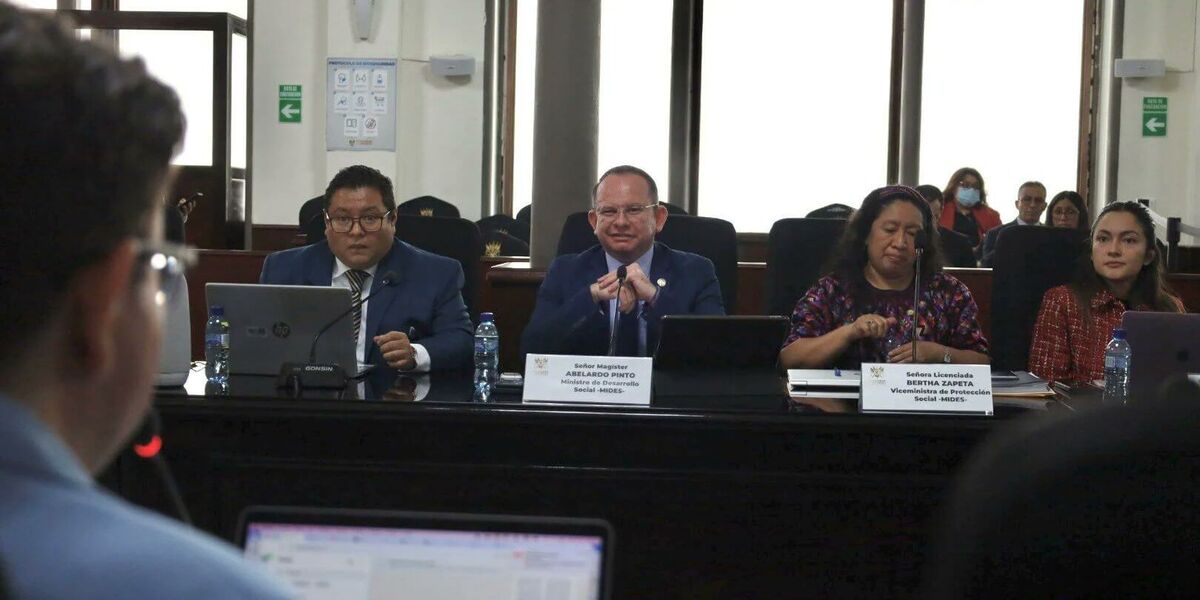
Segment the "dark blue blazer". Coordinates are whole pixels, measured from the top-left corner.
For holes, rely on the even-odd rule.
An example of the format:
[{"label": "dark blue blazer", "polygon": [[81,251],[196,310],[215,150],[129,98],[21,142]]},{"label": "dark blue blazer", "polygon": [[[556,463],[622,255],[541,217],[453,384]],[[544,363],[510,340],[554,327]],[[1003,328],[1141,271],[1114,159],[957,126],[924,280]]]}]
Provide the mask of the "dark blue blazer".
[{"label": "dark blue blazer", "polygon": [[[415,342],[423,345],[430,355],[431,370],[468,368],[473,358],[473,334],[469,316],[460,292],[465,278],[461,266],[456,260],[426,252],[395,238],[391,249],[380,262],[372,282],[367,313],[365,363],[386,366],[386,362],[370,337],[394,331],[406,332],[411,325],[418,334]],[[335,259],[326,240],[311,245],[273,253],[266,258],[260,278],[262,284],[330,286]],[[382,276],[389,271],[393,271],[399,276],[395,285],[383,287]]]},{"label": "dark blue blazer", "polygon": [[[609,271],[603,249],[597,245],[581,253],[561,256],[553,261],[538,292],[536,306],[522,337],[522,358],[528,353],[595,355],[607,355],[610,329],[607,302],[593,303],[589,286]],[[667,282],[653,307],[646,306],[641,313],[646,322],[646,347],[651,355],[658,344],[661,316],[675,314],[698,314],[725,315],[720,289],[713,265],[709,259],[695,254],[673,250],[661,243],[656,243],[649,278],[653,282],[663,279]]]}]

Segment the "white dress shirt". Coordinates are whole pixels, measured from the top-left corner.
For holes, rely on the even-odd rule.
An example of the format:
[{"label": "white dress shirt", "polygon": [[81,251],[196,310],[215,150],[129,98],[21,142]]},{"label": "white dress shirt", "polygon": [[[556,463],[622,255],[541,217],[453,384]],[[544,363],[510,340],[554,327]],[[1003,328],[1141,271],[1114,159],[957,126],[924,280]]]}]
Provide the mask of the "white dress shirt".
[{"label": "white dress shirt", "polygon": [[[365,360],[367,345],[367,326],[369,298],[378,264],[362,270],[369,275],[363,280],[360,293],[363,300],[361,306],[361,324],[356,345],[356,355],[360,372],[365,366]],[[331,280],[331,286],[352,290],[347,272],[352,270],[336,257]],[[411,372],[428,372],[431,364],[429,353],[422,344],[413,343],[412,347],[416,353],[416,364]]]}]

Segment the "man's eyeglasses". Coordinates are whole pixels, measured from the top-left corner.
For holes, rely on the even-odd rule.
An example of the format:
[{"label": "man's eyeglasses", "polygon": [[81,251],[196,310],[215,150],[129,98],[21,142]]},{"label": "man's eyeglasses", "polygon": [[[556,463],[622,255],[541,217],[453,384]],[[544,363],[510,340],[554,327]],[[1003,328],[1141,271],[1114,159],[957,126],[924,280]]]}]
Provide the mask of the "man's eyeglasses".
[{"label": "man's eyeglasses", "polygon": [[381,215],[365,215],[360,217],[338,216],[331,216],[326,212],[325,217],[333,231],[339,233],[349,233],[356,222],[364,232],[370,233],[379,231],[385,221],[393,211],[389,211]]},{"label": "man's eyeglasses", "polygon": [[139,240],[138,261],[147,265],[150,269],[158,274],[159,283],[160,303],[165,303],[174,297],[183,287],[183,276],[188,268],[193,267],[197,261],[197,253],[195,249],[181,244],[163,241]]},{"label": "man's eyeglasses", "polygon": [[646,213],[653,210],[658,204],[654,204],[629,206],[621,208],[610,206],[599,207],[594,209],[597,215],[602,218],[608,220],[616,219],[619,215],[623,214],[628,218],[637,218]]}]

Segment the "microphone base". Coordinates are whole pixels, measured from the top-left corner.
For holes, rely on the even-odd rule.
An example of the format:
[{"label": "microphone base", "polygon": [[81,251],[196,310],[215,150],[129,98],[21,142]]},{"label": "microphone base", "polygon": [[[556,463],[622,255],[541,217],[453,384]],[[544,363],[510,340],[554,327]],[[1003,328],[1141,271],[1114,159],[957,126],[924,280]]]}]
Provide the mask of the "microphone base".
[{"label": "microphone base", "polygon": [[348,379],[345,369],[336,364],[308,363],[298,363],[291,362],[282,364],[276,384],[280,388],[305,389],[345,389]]}]

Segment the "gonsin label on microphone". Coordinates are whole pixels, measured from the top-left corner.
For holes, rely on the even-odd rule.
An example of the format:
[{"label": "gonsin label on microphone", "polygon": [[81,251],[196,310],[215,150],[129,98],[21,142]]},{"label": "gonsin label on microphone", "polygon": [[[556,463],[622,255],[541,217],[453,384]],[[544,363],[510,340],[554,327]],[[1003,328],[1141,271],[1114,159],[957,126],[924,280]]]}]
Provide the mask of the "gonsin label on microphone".
[{"label": "gonsin label on microphone", "polygon": [[335,371],[336,367],[329,365],[305,365],[302,369],[306,372],[318,372],[331,373]]}]

